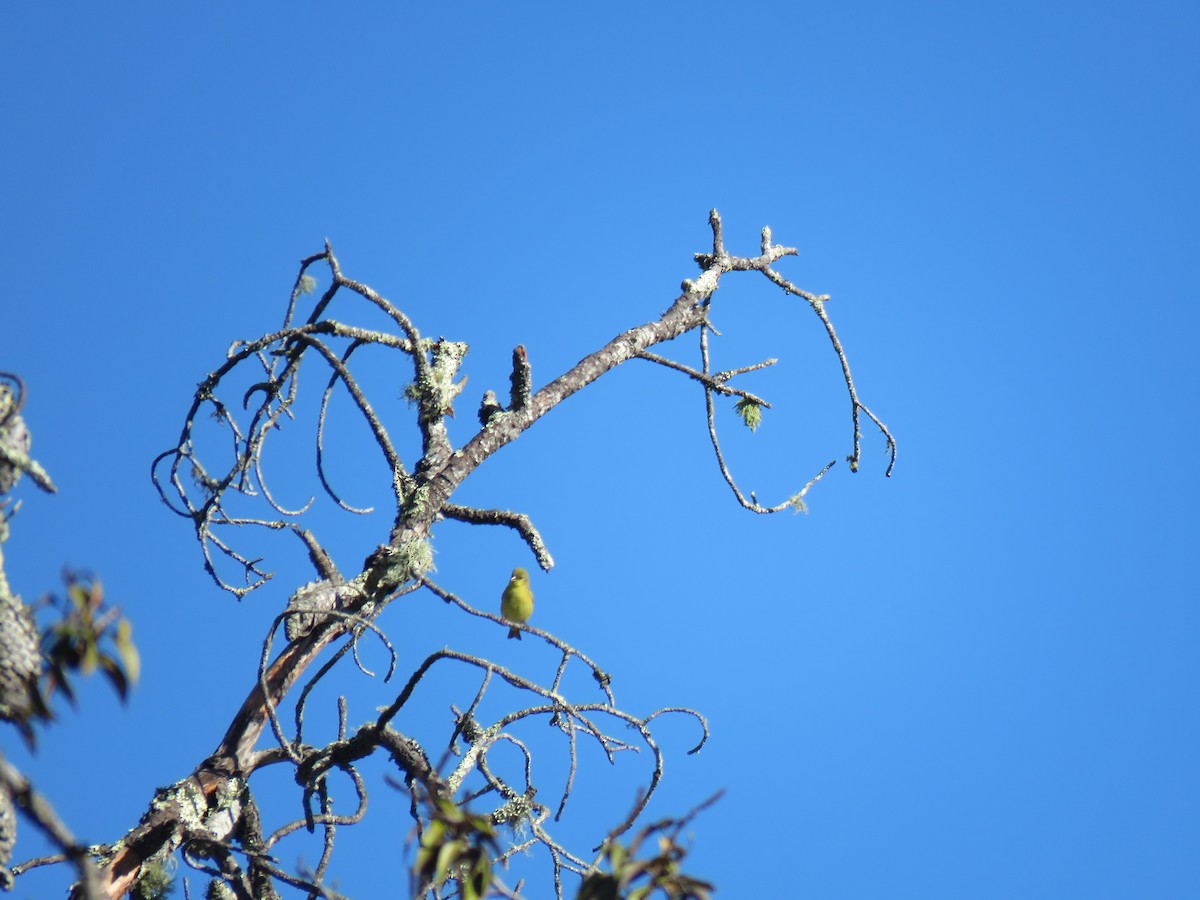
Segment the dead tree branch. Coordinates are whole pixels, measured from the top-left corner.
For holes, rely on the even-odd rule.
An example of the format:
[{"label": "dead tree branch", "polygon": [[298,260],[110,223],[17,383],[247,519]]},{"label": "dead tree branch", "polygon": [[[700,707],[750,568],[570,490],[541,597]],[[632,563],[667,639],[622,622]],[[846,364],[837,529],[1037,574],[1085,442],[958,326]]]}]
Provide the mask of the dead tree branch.
[{"label": "dead tree branch", "polygon": [[[709,431],[722,474],[743,507],[762,514],[797,505],[833,462],[784,503],[767,508],[738,490],[717,440],[712,396],[719,394],[769,409],[769,402],[732,384],[739,376],[771,366],[775,359],[713,372],[707,342],[713,297],[725,275],[752,270],[808,301],[824,325],[840,362],[852,403],[852,470],[859,468],[859,413],[870,417],[884,434],[895,465],[895,444],[885,426],[860,402],[844,351],[819,297],[801,291],[776,272],[773,266],[798,250],[774,244],[764,228],[759,256],[737,258],[726,251],[720,215],[711,212],[712,249],[695,257],[700,270],[660,316],[627,329],[539,388],[534,386],[532,353],[523,345],[513,350],[507,407],[488,389],[479,410],[480,429],[456,447],[445,423],[467,380],[459,376],[468,344],[423,336],[408,315],[371,288],[344,275],[331,247],[302,261],[280,329],[231,347],[224,362],[199,383],[175,444],[153,460],[152,477],[163,503],[192,522],[209,576],[240,599],[265,583],[272,574],[242,541],[253,530],[289,530],[300,538],[318,579],[295,590],[264,641],[260,671],[214,752],[187,777],[159,793],[143,818],[105,857],[100,879],[110,898],[129,890],[144,862],[180,848],[238,896],[269,896],[273,879],[299,887],[315,896],[335,896],[325,882],[337,833],[363,819],[367,791],[357,769],[362,759],[384,753],[413,795],[412,810],[419,827],[468,801],[489,803],[492,823],[523,823],[551,861],[557,896],[563,897],[563,872],[587,873],[596,867],[555,840],[551,824],[562,817],[576,783],[580,742],[593,744],[611,764],[631,754],[648,754],[653,766],[638,803],[608,836],[610,841],[631,828],[661,781],[664,757],[650,724],[666,713],[694,717],[703,731],[695,754],[709,737],[707,723],[697,711],[669,706],[641,717],[617,706],[610,675],[570,643],[527,623],[521,626],[550,657],[545,679],[448,646],[425,657],[374,721],[348,731],[346,699],[339,701],[337,739],[312,747],[302,739],[311,688],[340,660],[357,654],[359,637],[370,630],[392,654],[387,678],[402,656],[389,640],[381,616],[398,595],[424,589],[465,614],[505,630],[510,624],[430,581],[433,529],[444,519],[514,528],[544,570],[554,563],[530,517],[509,510],[471,508],[452,501],[455,492],[492,454],[518,438],[556,406],[630,359],[644,359],[698,382],[705,393]],[[298,525],[315,500],[290,509],[267,487],[264,462],[268,436],[298,420],[301,380],[315,366],[322,386],[314,433],[317,482],[340,510],[361,515],[371,511],[348,503],[332,484],[323,443],[331,405],[343,402],[361,423],[388,475],[394,507],[385,538],[358,562],[333,559],[314,527]],[[432,670],[450,667],[478,674],[478,683],[456,704],[448,754],[438,762],[412,735],[408,704]],[[267,834],[261,827],[250,780],[260,769],[289,766],[302,789],[300,813]],[[538,750],[516,733],[534,719],[550,724],[569,763],[554,815],[534,799],[539,786]],[[366,351],[395,354],[413,380],[402,390],[410,408],[373,403],[352,364]],[[314,871],[289,875],[264,854],[302,829],[323,829],[322,857]],[[326,317],[335,302],[358,309],[364,301],[392,321],[394,335]],[[690,332],[699,334],[701,363],[698,369],[669,359],[651,349]],[[601,692],[591,703],[564,693],[567,671],[587,670]],[[352,810],[335,809],[327,781],[335,772],[350,780],[357,800]],[[480,722],[485,699],[502,691],[513,693],[515,709]],[[418,429],[421,451],[405,460],[391,435],[401,426]],[[299,325],[300,298],[315,290],[320,263],[330,282]],[[202,423],[218,433],[229,456],[213,461],[198,429]],[[523,762],[515,771],[489,756],[497,746],[516,748]],[[290,733],[279,710],[298,687]],[[266,518],[245,512],[255,501],[268,505]],[[288,642],[276,654],[275,635],[282,622]],[[496,854],[500,864],[516,850]],[[275,744],[257,748],[264,735]]]}]

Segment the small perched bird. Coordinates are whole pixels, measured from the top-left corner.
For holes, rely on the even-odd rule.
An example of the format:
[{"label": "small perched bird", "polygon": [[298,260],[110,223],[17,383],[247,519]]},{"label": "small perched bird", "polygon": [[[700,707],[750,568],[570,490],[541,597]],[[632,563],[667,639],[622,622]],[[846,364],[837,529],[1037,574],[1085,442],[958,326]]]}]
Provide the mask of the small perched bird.
[{"label": "small perched bird", "polygon": [[[528,572],[523,568],[513,569],[512,575],[502,595],[501,612],[502,617],[510,622],[525,623],[532,614],[534,606],[533,594],[530,588]],[[507,638],[521,640],[521,635],[519,629],[511,626]]]}]

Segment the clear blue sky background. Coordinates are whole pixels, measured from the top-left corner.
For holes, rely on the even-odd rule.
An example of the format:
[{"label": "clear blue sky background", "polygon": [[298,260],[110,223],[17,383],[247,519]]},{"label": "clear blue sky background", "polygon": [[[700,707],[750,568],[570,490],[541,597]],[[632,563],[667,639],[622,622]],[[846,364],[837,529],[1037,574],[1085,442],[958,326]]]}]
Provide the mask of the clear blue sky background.
[{"label": "clear blue sky background", "polygon": [[[706,440],[698,387],[647,364],[629,365],[557,411],[481,470],[459,500],[529,512],[559,564],[534,578],[538,624],[575,643],[614,674],[617,697],[632,713],[685,704],[708,714],[713,739],[698,757],[688,722],[662,723],[667,778],[654,814],[682,813],[721,786],[727,797],[694,824],[691,869],[729,897],[910,898],[1200,897],[1200,615],[1192,571],[1196,550],[1198,117],[1200,13],[1188,2],[686,4],[268,4],[11,6],[0,41],[3,288],[0,367],[25,377],[36,453],[60,486],[55,498],[21,487],[25,503],[5,550],[10,581],[30,600],[55,587],[63,564],[94,570],[134,622],[145,678],[127,709],[94,684],[30,759],[10,736],[3,741],[85,840],[113,841],[138,819],[156,786],[176,781],[212,750],[248,688],[265,625],[306,571],[290,544],[270,545],[277,581],[239,605],[206,580],[189,526],[162,507],[148,481],[149,460],[175,440],[193,388],[232,343],[278,326],[299,259],[331,240],[346,270],[401,304],[424,332],[470,342],[469,386],[451,435],[466,440],[483,389],[506,390],[511,347],[526,345],[540,386],[621,330],[659,315],[709,244],[708,209],[721,209],[731,252],[755,254],[762,225],[803,252],[781,268],[805,289],[827,293],[863,398],[897,434],[901,461],[887,480],[883,442],[867,427],[862,472],[840,465],[809,495],[809,515],[759,518],[739,510],[720,478]],[[837,364],[813,315],[759,279],[740,276],[717,293],[715,364],[729,368],[777,355],[780,365],[745,382],[776,405],[752,438],[721,408],[730,461],[745,487],[773,504],[850,448]],[[407,667],[443,643],[487,654],[545,680],[554,661],[534,641],[510,642],[422,597],[395,607],[384,621]],[[409,823],[375,770],[368,823],[343,832],[332,874],[352,897],[397,896]],[[440,583],[490,607],[513,566],[532,562],[514,535],[448,525],[437,536]],[[610,768],[591,753],[567,834],[585,851],[631,801],[645,759]],[[313,521],[349,570],[384,536],[386,520],[350,523],[318,503]],[[272,457],[289,503],[313,493],[307,422]],[[395,685],[347,677],[353,725],[395,694]],[[462,692],[427,697],[413,733],[445,736],[450,704],[470,702]],[[346,437],[341,477],[384,477],[368,445]],[[404,370],[386,374],[377,405],[402,422]],[[24,879],[17,896],[58,896],[62,872]],[[283,843],[280,861],[315,860],[311,845]]]}]

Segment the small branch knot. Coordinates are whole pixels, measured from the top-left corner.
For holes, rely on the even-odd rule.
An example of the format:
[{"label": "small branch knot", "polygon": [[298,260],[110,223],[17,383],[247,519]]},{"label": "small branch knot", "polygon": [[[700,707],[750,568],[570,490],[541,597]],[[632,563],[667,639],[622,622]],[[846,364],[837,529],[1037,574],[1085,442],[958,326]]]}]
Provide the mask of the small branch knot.
[{"label": "small branch knot", "polygon": [[489,390],[484,393],[478,413],[480,424],[486,427],[495,415],[503,411],[503,409],[494,391]]}]

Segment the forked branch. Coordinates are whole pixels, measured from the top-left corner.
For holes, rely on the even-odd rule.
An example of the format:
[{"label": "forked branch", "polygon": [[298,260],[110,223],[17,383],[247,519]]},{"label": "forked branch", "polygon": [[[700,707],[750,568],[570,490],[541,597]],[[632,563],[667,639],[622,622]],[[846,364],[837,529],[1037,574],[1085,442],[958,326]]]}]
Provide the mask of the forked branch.
[{"label": "forked branch", "polygon": [[[556,729],[569,763],[553,819],[562,817],[577,780],[579,742],[595,746],[610,763],[632,752],[648,753],[654,762],[640,802],[611,833],[610,841],[631,827],[661,780],[664,758],[650,725],[667,712],[694,717],[707,740],[707,722],[694,710],[670,707],[639,717],[616,705],[611,676],[572,644],[525,622],[520,628],[550,653],[548,677],[540,678],[450,646],[423,657],[390,703],[368,725],[347,729],[348,701],[339,703],[336,739],[315,748],[302,739],[311,689],[340,661],[350,656],[369,675],[358,655],[359,637],[383,640],[393,668],[419,636],[404,632],[406,644],[392,644],[379,617],[398,595],[423,589],[502,635],[510,624],[430,581],[433,531],[446,518],[470,524],[505,526],[516,531],[543,570],[554,566],[539,530],[527,515],[505,509],[469,507],[452,501],[459,486],[498,449],[514,441],[557,405],[630,359],[645,359],[698,383],[705,394],[710,435],[723,476],[743,507],[761,513],[802,506],[805,494],[834,465],[830,461],[798,492],[778,506],[766,507],[737,488],[717,441],[713,396],[730,396],[766,409],[769,401],[734,384],[742,375],[774,365],[773,359],[714,372],[709,361],[710,311],[723,276],[753,270],[809,303],[824,325],[840,363],[852,404],[852,471],[860,464],[860,413],[875,422],[885,437],[894,467],[895,443],[885,425],[860,401],[844,351],[823,306],[827,298],[801,291],[775,271],[774,265],[797,250],[775,244],[764,228],[758,257],[735,257],[726,250],[720,215],[711,212],[712,250],[695,256],[701,270],[660,316],[626,330],[538,389],[533,379],[534,352],[522,345],[514,348],[507,392],[487,389],[478,413],[479,429],[456,447],[446,424],[466,380],[459,378],[467,343],[423,337],[404,311],[371,288],[344,275],[331,247],[302,261],[281,329],[232,347],[225,362],[200,383],[174,446],[154,460],[153,479],[165,504],[193,522],[208,572],[224,588],[242,598],[271,577],[258,555],[231,540],[253,529],[288,530],[301,539],[318,579],[294,590],[264,643],[261,669],[217,748],[189,777],[161,793],[144,819],[108,856],[101,876],[111,897],[129,888],[143,861],[186,844],[192,857],[231,885],[266,896],[273,878],[322,896],[336,829],[359,822],[366,803],[357,761],[376,752],[386,753],[410,790],[416,785],[443,808],[488,799],[494,823],[524,821],[552,861],[556,892],[563,896],[563,872],[588,873],[596,866],[557,842],[550,831],[551,809],[536,803],[538,747],[514,733],[525,723],[542,718]],[[334,560],[309,521],[313,501],[289,509],[267,488],[263,463],[268,434],[290,424],[299,411],[301,375],[318,366],[322,392],[314,432],[317,481],[341,511],[366,515],[370,510],[347,503],[327,472],[324,438],[330,405],[344,396],[389,476],[394,508],[380,544],[361,548],[365,561]],[[473,669],[479,680],[456,705],[448,747],[461,758],[439,760],[408,733],[409,702],[433,668]],[[302,815],[266,834],[259,825],[249,779],[263,766],[288,765],[303,786]],[[352,365],[366,348],[399,356],[414,380],[402,391],[410,405],[373,401]],[[265,854],[301,827],[323,829],[324,849],[314,872],[285,874]],[[381,311],[394,325],[395,333],[371,330],[327,317],[333,303],[343,299]],[[693,331],[698,332],[701,360],[698,368],[666,358],[651,348]],[[566,673],[583,666],[601,690],[594,703],[566,696]],[[228,456],[211,462],[195,429],[209,414]],[[354,785],[354,808],[340,810],[332,803],[327,778],[340,773]],[[301,322],[299,299],[316,289],[313,268],[324,262],[330,283]],[[517,707],[481,722],[484,698],[515,690]],[[391,434],[414,425],[420,435],[420,452],[404,459]],[[490,751],[497,746],[516,748],[524,764],[515,775]],[[299,685],[291,733],[279,710]],[[273,641],[280,622],[289,641],[277,654]],[[247,515],[242,505],[266,503],[266,516]],[[243,584],[218,571],[231,563]],[[246,857],[244,873],[232,857],[236,852]],[[274,747],[258,748],[262,737],[274,737]]]}]

